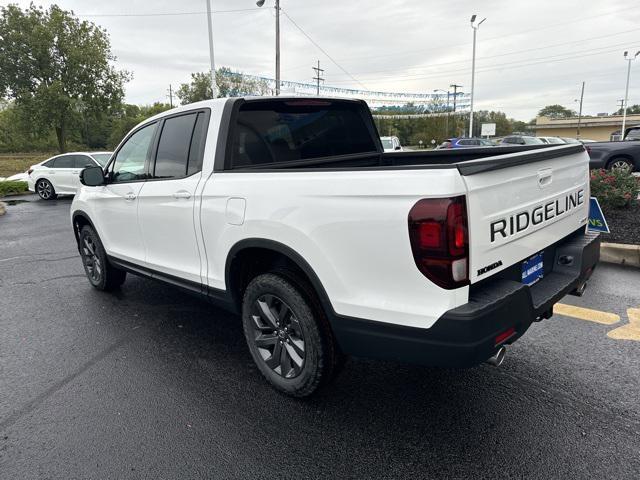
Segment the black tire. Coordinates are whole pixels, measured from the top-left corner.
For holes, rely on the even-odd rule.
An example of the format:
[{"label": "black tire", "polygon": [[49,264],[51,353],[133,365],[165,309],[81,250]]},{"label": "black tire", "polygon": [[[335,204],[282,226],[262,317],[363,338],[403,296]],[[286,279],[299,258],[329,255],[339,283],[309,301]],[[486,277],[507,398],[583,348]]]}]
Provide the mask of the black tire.
[{"label": "black tire", "polygon": [[244,293],[242,308],[243,329],[251,355],[259,370],[271,385],[281,392],[294,397],[305,397],[311,395],[320,387],[329,382],[344,359],[335,341],[328,320],[319,306],[310,296],[304,283],[293,282],[281,272],[272,272],[257,276],[249,284]]},{"label": "black tire", "polygon": [[629,173],[633,172],[634,168],[634,165],[632,161],[626,158],[622,157],[617,157],[610,160],[607,166],[608,170],[613,171],[625,171]]},{"label": "black tire", "polygon": [[35,191],[37,192],[41,199],[46,201],[56,199],[57,195],[53,186],[49,180],[45,179],[39,179],[35,185]]},{"label": "black tire", "polygon": [[91,226],[86,225],[80,230],[79,243],[79,248],[85,272],[89,281],[94,288],[103,291],[110,291],[118,289],[124,282],[126,278],[126,272],[109,264],[106,253],[98,235]]}]

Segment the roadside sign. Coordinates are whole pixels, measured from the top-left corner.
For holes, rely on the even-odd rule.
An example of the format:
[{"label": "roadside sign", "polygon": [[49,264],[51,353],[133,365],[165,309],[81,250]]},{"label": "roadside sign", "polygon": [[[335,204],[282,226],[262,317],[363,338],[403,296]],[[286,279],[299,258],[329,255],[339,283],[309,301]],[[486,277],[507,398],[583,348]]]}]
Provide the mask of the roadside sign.
[{"label": "roadside sign", "polygon": [[481,136],[495,136],[496,128],[496,124],[494,123],[482,123],[481,126]]},{"label": "roadside sign", "polygon": [[601,208],[596,197],[590,197],[590,205],[588,223],[588,230],[606,233],[610,233],[610,231],[603,213]]}]

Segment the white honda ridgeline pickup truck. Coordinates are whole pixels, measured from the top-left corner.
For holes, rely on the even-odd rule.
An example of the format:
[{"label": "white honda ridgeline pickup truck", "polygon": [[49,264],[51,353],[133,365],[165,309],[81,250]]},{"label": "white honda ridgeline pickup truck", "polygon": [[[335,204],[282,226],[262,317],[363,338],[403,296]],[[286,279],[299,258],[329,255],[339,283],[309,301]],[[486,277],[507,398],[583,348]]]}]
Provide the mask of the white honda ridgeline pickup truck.
[{"label": "white honda ridgeline pickup truck", "polygon": [[73,227],[88,280],[99,291],[119,288],[128,272],[163,281],[204,297],[241,316],[249,351],[263,375],[278,390],[297,397],[307,396],[330,379],[347,354],[446,367],[470,367],[486,361],[499,365],[507,346],[524,334],[532,322],[551,317],[554,304],[567,293],[581,294],[599,258],[599,237],[586,231],[589,201],[588,156],[582,145],[550,146],[512,146],[414,152],[385,153],[366,103],[332,98],[230,98],[196,103],[167,111],[136,126],[122,141],[105,168],[89,167],[80,173],[82,185],[70,207]]}]

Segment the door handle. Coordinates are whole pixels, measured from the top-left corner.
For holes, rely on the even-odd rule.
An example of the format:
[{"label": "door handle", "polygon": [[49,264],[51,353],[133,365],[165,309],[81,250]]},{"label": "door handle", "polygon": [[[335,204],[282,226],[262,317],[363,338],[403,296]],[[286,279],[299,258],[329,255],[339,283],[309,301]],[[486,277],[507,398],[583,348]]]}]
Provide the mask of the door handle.
[{"label": "door handle", "polygon": [[538,172],[538,184],[540,188],[544,188],[551,184],[552,182],[553,177],[553,173],[552,169],[543,169]]},{"label": "door handle", "polygon": [[173,193],[173,197],[176,199],[188,199],[192,196],[191,195],[188,191],[180,190],[182,191],[175,192]]},{"label": "door handle", "polygon": [[81,172],[79,171],[73,171],[70,173],[74,174],[78,174]]},{"label": "door handle", "polygon": [[129,192],[124,196],[125,200],[130,201],[134,200],[136,199],[136,195],[132,192]]}]

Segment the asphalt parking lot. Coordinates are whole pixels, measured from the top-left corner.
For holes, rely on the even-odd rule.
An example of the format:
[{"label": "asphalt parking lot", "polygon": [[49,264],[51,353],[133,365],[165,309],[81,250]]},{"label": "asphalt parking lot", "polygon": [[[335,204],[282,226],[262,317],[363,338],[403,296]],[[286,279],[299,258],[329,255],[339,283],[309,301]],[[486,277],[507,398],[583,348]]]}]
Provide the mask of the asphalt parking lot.
[{"label": "asphalt parking lot", "polygon": [[131,276],[115,296],[94,291],[85,278],[68,219],[70,198],[45,203],[32,198],[27,202],[9,206],[7,215],[0,218],[0,477],[8,479],[53,478],[498,478],[640,478],[640,322],[637,336],[634,322],[640,319],[640,271],[602,264],[596,271],[584,298],[564,298],[563,314],[534,326],[510,349],[503,367],[482,366],[471,370],[440,370],[351,358],[333,385],[308,401],[291,400],[271,390],[253,366],[238,319],[173,288]]}]

